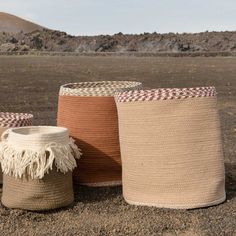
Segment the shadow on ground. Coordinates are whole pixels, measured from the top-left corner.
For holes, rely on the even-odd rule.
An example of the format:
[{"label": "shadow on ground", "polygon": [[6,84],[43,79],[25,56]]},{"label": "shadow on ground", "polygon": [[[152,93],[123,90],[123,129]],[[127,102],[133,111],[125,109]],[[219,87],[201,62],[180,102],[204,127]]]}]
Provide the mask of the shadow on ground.
[{"label": "shadow on ground", "polygon": [[225,163],[227,164],[225,164],[226,176],[226,187],[227,199],[230,200],[236,197],[236,164]]}]

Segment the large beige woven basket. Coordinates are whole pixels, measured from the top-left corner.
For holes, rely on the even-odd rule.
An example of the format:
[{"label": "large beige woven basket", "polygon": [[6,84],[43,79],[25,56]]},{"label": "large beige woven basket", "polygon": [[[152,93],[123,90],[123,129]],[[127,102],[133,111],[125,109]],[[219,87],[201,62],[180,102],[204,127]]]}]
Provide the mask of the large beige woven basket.
[{"label": "large beige woven basket", "polygon": [[118,112],[120,141],[122,162],[123,180],[123,194],[126,201],[131,204],[144,205],[171,208],[196,208],[209,206],[223,202],[225,199],[225,189],[224,168],[219,120],[217,108],[215,87],[204,87],[202,88],[178,89],[163,89],[145,90],[119,93],[116,97]]},{"label": "large beige woven basket", "polygon": [[121,167],[120,150],[118,132],[118,122],[116,105],[114,99],[115,92],[122,90],[140,89],[142,83],[129,81],[104,81],[102,82],[84,82],[72,84],[61,85],[58,108],[58,125],[68,128],[71,136],[74,138],[83,151],[83,157],[78,162],[78,167],[74,170],[73,174],[75,182],[80,184],[92,186],[108,186],[121,184]]},{"label": "large beige woven basket", "polygon": [[34,127],[33,125],[28,127],[16,128],[8,129],[2,136],[2,142],[0,148],[0,159],[2,166],[3,174],[3,185],[2,202],[6,207],[30,210],[47,210],[66,206],[72,203],[74,199],[72,183],[72,171],[76,166],[76,162],[75,158],[79,158],[81,154],[73,140],[69,138],[68,130],[66,128],[45,126]]},{"label": "large beige woven basket", "polygon": [[[32,125],[33,120],[33,116],[32,114],[22,113],[14,113],[4,112],[0,112],[0,136],[1,138],[2,133],[9,128],[13,127],[17,127],[28,126]],[[3,179],[1,168],[1,164],[0,167],[0,184],[2,184],[2,177]]]}]

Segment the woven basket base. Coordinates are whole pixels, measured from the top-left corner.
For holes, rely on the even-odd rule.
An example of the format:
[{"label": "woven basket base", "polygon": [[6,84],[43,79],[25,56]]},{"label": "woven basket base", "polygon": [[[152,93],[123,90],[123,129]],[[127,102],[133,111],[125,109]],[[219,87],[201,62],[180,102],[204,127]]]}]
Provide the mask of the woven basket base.
[{"label": "woven basket base", "polygon": [[215,205],[217,205],[225,201],[226,199],[226,195],[223,196],[223,197],[214,201],[206,203],[188,204],[177,204],[159,203],[161,204],[156,203],[152,203],[136,202],[128,199],[124,197],[125,201],[129,204],[131,205],[144,206],[155,207],[159,208],[176,209],[191,209],[198,208],[209,207]]},{"label": "woven basket base", "polygon": [[90,187],[105,187],[118,186],[122,185],[122,181],[108,181],[110,182],[106,182],[90,183],[80,183],[78,184]]},{"label": "woven basket base", "polygon": [[70,205],[74,200],[73,188],[72,183],[72,173],[68,172],[64,174],[53,169],[50,173],[45,175],[43,179],[37,180],[16,179],[16,178],[7,175],[3,175],[3,183],[2,203],[5,207],[12,208],[29,210],[34,211],[40,211],[47,210],[64,207]]}]

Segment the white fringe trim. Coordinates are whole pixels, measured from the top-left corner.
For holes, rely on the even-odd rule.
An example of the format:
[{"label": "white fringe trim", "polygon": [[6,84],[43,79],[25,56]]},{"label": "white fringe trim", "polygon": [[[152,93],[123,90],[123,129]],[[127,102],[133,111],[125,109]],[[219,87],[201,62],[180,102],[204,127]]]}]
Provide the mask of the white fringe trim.
[{"label": "white fringe trim", "polygon": [[65,173],[71,171],[77,166],[75,158],[78,159],[80,158],[82,154],[80,149],[76,145],[71,137],[67,145],[61,145],[57,143],[50,143],[46,145],[38,151],[34,150],[16,149],[5,141],[1,142],[0,147],[0,160],[2,168],[3,173],[12,176],[16,178],[29,177],[32,179],[42,179],[46,173],[48,173],[53,167],[54,164],[58,171]]}]

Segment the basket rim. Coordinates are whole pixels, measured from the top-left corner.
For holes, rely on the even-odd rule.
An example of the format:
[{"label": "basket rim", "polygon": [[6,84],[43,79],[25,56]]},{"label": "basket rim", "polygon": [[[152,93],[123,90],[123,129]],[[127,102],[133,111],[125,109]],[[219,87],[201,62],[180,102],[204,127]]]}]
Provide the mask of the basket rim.
[{"label": "basket rim", "polygon": [[33,114],[29,113],[21,113],[5,112],[0,112],[0,121],[5,120],[14,120],[12,119],[18,120],[22,120],[29,119],[33,118]]},{"label": "basket rim", "polygon": [[[115,81],[110,80],[108,81],[87,81],[81,82],[67,83],[60,86],[64,88],[75,89],[82,89],[89,88],[93,89],[94,87],[88,87],[74,88],[69,87],[69,86],[78,85],[86,85],[84,84],[91,85],[102,85],[104,86],[105,83],[105,86],[110,86],[114,84],[119,84],[124,85],[128,84],[133,85],[131,84],[136,85],[141,85],[142,83],[138,81],[121,80],[113,80]],[[95,88],[97,87],[95,86],[95,87]]]},{"label": "basket rim", "polygon": [[88,81],[82,82],[68,83],[60,86],[60,90],[59,94],[62,96],[66,95],[71,96],[114,96],[116,92],[121,91],[125,91],[131,89],[137,89],[141,88],[142,84],[141,82],[135,81],[130,81],[126,80],[124,81],[120,80],[122,81]]},{"label": "basket rim", "polygon": [[116,102],[126,102],[145,101],[160,100],[181,99],[191,98],[204,97],[211,97],[216,96],[216,90],[214,86],[210,86],[206,87],[200,87],[178,88],[161,88],[142,90],[125,91],[121,92],[117,92],[115,95]]},{"label": "basket rim", "polygon": [[[25,126],[23,127],[14,127],[9,129],[9,133],[12,133],[17,136],[22,137],[32,137],[46,135],[51,135],[58,134],[66,132],[67,134],[68,130],[68,129],[64,127],[50,126]],[[27,133],[27,130],[28,131],[32,131],[32,133]],[[24,132],[25,130],[26,132]]]},{"label": "basket rim", "polygon": [[0,127],[4,128],[7,127],[11,128],[12,127],[17,127],[22,125],[26,122],[29,122],[29,126],[31,124],[34,117],[34,115],[30,113],[22,113],[4,112],[0,112]]}]

